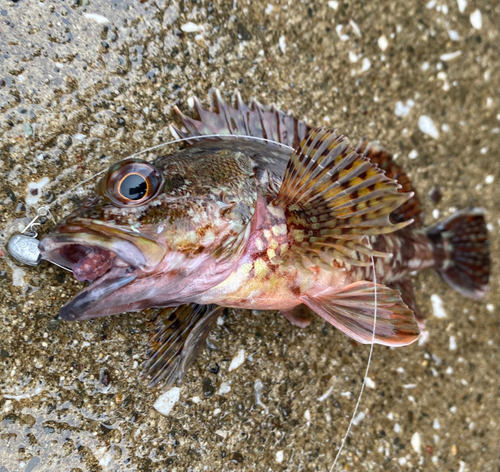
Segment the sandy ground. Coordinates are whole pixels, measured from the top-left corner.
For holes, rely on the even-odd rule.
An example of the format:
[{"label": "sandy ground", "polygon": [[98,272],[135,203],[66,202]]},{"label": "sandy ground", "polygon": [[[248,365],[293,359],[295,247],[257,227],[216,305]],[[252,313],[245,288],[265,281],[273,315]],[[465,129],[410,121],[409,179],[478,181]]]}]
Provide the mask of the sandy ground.
[{"label": "sandy ground", "polygon": [[[329,470],[353,412],[369,352],[317,318],[305,331],[290,325],[280,314],[229,310],[211,337],[219,348],[204,351],[190,370],[180,390],[180,399],[168,415],[161,415],[153,406],[163,389],[149,390],[138,380],[151,314],[131,314],[73,324],[56,319],[59,307],[83,286],[58,268],[45,263],[35,268],[20,265],[5,255],[5,241],[34,215],[37,207],[116,160],[170,139],[171,108],[176,103],[188,110],[187,99],[194,95],[204,98],[212,86],[229,95],[237,87],[245,97],[276,104],[317,125],[335,126],[355,141],[364,135],[382,141],[406,168],[421,196],[428,224],[470,204],[487,209],[494,265],[491,291],[482,302],[472,302],[455,293],[432,272],[415,277],[419,304],[428,315],[426,341],[396,350],[375,346],[368,384],[355,423],[336,470],[371,471],[496,471],[499,466],[499,302],[498,279],[499,227],[499,6],[487,1],[367,2],[193,2],[76,0],[35,2],[4,0],[0,6],[0,241],[3,253],[0,262],[0,471],[130,471]],[[80,191],[53,210],[56,218],[71,209],[83,195]],[[433,317],[431,294],[441,297],[447,318]],[[229,372],[229,363],[242,349],[247,357],[239,368]],[[443,198],[436,204],[428,195],[437,186]],[[54,224],[48,219],[38,230],[45,235]],[[255,393],[262,384],[260,404]]]}]

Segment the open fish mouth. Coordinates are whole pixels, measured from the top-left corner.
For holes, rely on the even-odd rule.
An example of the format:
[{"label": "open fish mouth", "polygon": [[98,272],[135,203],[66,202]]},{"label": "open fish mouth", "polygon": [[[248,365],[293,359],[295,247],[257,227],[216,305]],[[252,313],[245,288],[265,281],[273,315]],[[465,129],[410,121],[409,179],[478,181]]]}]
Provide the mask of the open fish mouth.
[{"label": "open fish mouth", "polygon": [[129,284],[156,265],[159,261],[152,260],[132,242],[117,237],[107,236],[92,232],[70,233],[59,233],[55,232],[41,240],[40,249],[43,259],[56,264],[72,271],[77,280],[90,282],[90,285],[78,294],[61,308],[60,317],[66,320],[86,319],[101,315],[95,309],[105,298]]},{"label": "open fish mouth", "polygon": [[144,254],[133,243],[117,238],[110,238],[90,233],[71,233],[67,234],[54,234],[41,240],[40,249],[44,259],[59,265],[73,272],[77,280],[92,282],[106,274],[113,267],[127,267],[144,270],[147,266],[147,260]]}]

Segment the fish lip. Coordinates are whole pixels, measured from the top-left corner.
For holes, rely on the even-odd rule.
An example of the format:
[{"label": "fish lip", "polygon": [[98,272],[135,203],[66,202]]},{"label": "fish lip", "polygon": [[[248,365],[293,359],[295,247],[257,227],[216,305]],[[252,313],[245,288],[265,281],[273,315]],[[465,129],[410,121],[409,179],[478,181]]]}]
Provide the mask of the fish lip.
[{"label": "fish lip", "polygon": [[108,296],[126,286],[139,277],[131,267],[122,268],[120,267],[114,267],[104,275],[98,278],[89,286],[83,290],[61,307],[59,314],[60,318],[66,321],[77,321],[93,317],[88,315],[92,310],[93,307]]},{"label": "fish lip", "polygon": [[[89,232],[79,233],[53,233],[42,239],[39,246],[43,259],[56,264],[72,271],[74,265],[86,256],[86,252],[96,248],[104,249],[112,259],[112,267],[103,274],[90,281],[90,284],[78,293],[60,309],[59,317],[67,321],[75,321],[89,318],[88,314],[92,312],[94,306],[116,291],[128,285],[140,276],[147,264],[147,260],[143,253],[131,242],[112,237],[107,237]],[[67,259],[73,250],[74,260]],[[80,250],[81,254],[75,253],[74,250]]]},{"label": "fish lip", "polygon": [[118,260],[135,269],[144,269],[147,265],[147,260],[143,253],[131,242],[117,238],[111,237],[104,237],[99,234],[85,231],[77,233],[59,233],[50,235],[43,238],[40,243],[39,247],[43,259],[61,266],[72,271],[73,266],[77,261],[71,261],[65,255],[64,250],[71,246],[81,246],[88,249],[97,248],[103,249],[115,255]]}]

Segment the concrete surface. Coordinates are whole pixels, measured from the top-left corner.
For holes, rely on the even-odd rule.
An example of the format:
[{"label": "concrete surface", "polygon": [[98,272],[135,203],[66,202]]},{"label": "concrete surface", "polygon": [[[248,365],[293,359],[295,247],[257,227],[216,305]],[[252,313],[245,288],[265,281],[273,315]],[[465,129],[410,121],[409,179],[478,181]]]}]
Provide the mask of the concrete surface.
[{"label": "concrete surface", "polygon": [[[6,1],[0,3],[0,243],[34,215],[36,207],[120,158],[170,139],[171,107],[178,102],[187,110],[187,99],[194,94],[204,98],[211,86],[228,93],[238,87],[246,99],[256,95],[264,104],[274,102],[315,124],[335,126],[355,141],[363,135],[380,140],[399,157],[420,193],[429,223],[471,204],[484,206],[488,212],[494,258],[492,288],[483,302],[471,302],[454,293],[433,273],[420,274],[415,280],[420,305],[429,315],[426,343],[395,350],[375,346],[369,381],[355,423],[336,470],[369,471],[496,471],[499,466],[499,296],[498,283],[499,223],[499,117],[498,3],[479,1],[278,2],[181,2],[116,0]],[[204,351],[186,377],[177,403],[166,417],[152,407],[163,390],[148,390],[138,379],[148,329],[146,322],[153,314],[136,314],[72,324],[55,320],[59,307],[82,287],[66,273],[45,263],[33,269],[10,260],[0,246],[0,472],[67,471],[329,470],[353,411],[368,356],[368,346],[356,345],[317,318],[307,330],[297,329],[276,313],[228,312],[211,337],[219,348]],[[72,208],[83,193],[78,192],[53,211],[56,218]],[[432,294],[440,296],[447,318],[432,317]],[[229,373],[229,363],[242,349],[247,357],[242,365]],[[436,185],[443,198],[436,204],[428,194]],[[45,235],[53,224],[49,219],[38,231]]]}]

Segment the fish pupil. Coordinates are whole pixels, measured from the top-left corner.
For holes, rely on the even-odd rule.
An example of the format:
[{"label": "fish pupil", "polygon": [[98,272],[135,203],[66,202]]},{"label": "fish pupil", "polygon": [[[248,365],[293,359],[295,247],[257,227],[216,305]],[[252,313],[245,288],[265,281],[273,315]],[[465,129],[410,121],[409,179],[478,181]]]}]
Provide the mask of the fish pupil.
[{"label": "fish pupil", "polygon": [[143,198],[147,193],[148,188],[146,180],[140,175],[136,174],[130,174],[123,179],[120,185],[119,191],[124,198],[131,200],[139,200]]}]

